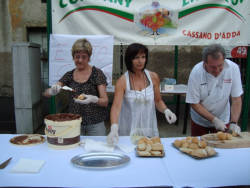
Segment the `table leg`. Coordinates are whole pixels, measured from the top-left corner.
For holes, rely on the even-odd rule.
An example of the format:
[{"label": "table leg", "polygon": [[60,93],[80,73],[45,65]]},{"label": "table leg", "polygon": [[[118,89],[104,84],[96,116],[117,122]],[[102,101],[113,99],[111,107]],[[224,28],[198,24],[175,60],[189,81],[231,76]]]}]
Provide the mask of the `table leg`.
[{"label": "table leg", "polygon": [[189,103],[186,103],[185,105],[184,120],[183,130],[183,134],[186,134],[187,128],[187,124],[189,112]]}]

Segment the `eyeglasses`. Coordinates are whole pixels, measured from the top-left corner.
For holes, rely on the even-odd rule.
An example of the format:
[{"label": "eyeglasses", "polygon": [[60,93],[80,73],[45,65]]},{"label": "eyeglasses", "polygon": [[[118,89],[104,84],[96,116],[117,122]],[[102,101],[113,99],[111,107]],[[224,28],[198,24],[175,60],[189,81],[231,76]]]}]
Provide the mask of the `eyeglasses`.
[{"label": "eyeglasses", "polygon": [[87,53],[83,52],[78,52],[74,54],[74,59],[81,59],[85,60],[89,58],[89,55]]}]

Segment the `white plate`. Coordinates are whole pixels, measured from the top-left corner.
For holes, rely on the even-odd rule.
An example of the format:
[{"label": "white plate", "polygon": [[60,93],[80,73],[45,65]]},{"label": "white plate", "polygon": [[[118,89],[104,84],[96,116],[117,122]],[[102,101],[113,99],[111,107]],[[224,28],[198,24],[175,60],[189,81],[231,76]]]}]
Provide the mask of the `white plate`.
[{"label": "white plate", "polygon": [[75,166],[82,168],[103,169],[106,168],[112,168],[124,165],[130,161],[130,159],[127,155],[116,153],[87,153],[89,154],[84,154],[78,155],[72,158],[71,161]]}]

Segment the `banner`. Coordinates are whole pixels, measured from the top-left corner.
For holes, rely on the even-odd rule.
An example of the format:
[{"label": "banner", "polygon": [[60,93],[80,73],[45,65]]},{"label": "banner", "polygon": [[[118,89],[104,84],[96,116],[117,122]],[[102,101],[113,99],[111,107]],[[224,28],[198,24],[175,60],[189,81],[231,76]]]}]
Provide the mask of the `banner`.
[{"label": "banner", "polygon": [[135,42],[139,42],[148,45],[207,45],[213,43],[219,43],[226,46],[246,46],[250,45],[250,0],[155,0],[151,1],[139,0],[51,0],[52,12],[52,33],[57,34],[97,35],[113,35],[115,44],[129,44]]},{"label": "banner", "polygon": [[101,69],[104,73],[107,79],[108,85],[107,87],[112,87],[112,76],[113,54],[113,36],[108,36],[100,35],[96,36],[90,35],[92,36],[74,35],[50,34],[50,40],[49,73],[49,84],[50,86],[54,84],[67,72],[75,68],[75,66],[71,52],[72,46],[74,42],[78,39],[82,38],[86,38],[90,42],[92,46],[92,53],[89,64],[92,66],[95,66]]}]

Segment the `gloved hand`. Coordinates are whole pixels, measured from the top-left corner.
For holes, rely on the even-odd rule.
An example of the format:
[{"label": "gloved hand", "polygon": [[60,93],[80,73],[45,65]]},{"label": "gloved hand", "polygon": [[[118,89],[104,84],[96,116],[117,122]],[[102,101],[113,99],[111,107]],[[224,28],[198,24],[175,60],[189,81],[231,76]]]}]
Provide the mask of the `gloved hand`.
[{"label": "gloved hand", "polygon": [[217,131],[218,130],[225,131],[226,127],[227,128],[224,122],[216,117],[215,116],[212,122],[214,125]]},{"label": "gloved hand", "polygon": [[118,130],[118,124],[112,124],[111,126],[111,130],[107,137],[107,143],[110,145],[115,145],[117,144],[119,139]]},{"label": "gloved hand", "polygon": [[97,96],[89,95],[85,95],[84,93],[85,98],[83,100],[75,99],[73,100],[77,103],[82,104],[97,103],[99,99]]},{"label": "gloved hand", "polygon": [[51,86],[52,87],[48,89],[48,94],[52,96],[53,96],[57,95],[60,91],[62,87],[60,85],[56,84],[55,84]]},{"label": "gloved hand", "polygon": [[170,122],[170,124],[175,122],[177,120],[176,115],[172,112],[170,111],[172,110],[166,109],[164,112],[166,118],[168,122],[169,124]]},{"label": "gloved hand", "polygon": [[236,134],[240,134],[241,130],[241,128],[235,123],[230,123],[229,128],[229,130],[236,133]]}]

